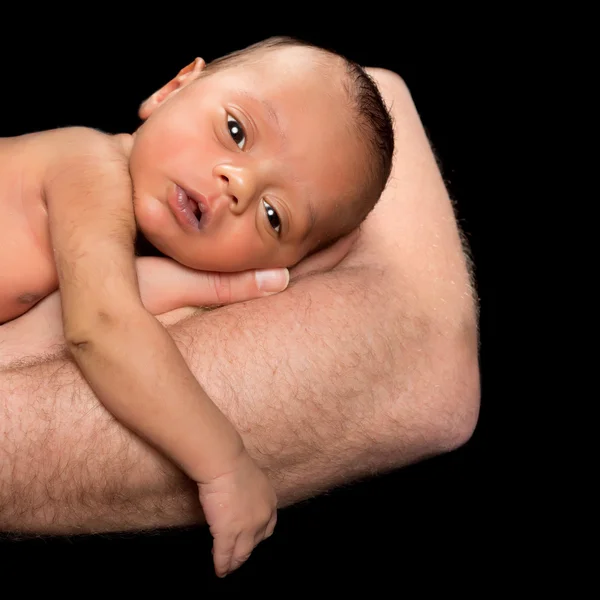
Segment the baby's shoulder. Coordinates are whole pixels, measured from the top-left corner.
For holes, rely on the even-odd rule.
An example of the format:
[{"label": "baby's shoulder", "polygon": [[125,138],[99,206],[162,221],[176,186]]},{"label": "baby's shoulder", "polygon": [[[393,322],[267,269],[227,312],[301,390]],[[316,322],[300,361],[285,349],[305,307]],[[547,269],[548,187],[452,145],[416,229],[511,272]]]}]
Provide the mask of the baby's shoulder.
[{"label": "baby's shoulder", "polygon": [[119,154],[124,153],[120,141],[121,136],[117,136],[105,133],[99,130],[87,127],[67,127],[58,129],[44,131],[32,135],[37,136],[35,141],[44,152],[54,157],[78,155],[84,153],[91,155]]},{"label": "baby's shoulder", "polygon": [[111,157],[124,155],[123,145],[120,140],[120,136],[111,135],[92,128],[84,127],[67,127],[36,132],[10,138],[0,138],[0,162],[6,165],[10,163],[12,169],[20,163],[28,165],[27,171],[31,171],[31,166],[41,168],[50,163],[55,163],[75,157],[90,156]]},{"label": "baby's shoulder", "polygon": [[99,167],[119,165],[126,171],[128,163],[127,147],[121,136],[110,135],[95,129],[83,127],[69,127],[32,133],[10,138],[0,138],[0,208],[8,203],[14,205],[16,200],[43,196],[42,192],[50,181],[54,181],[58,175],[62,179],[72,173],[80,173],[85,172],[86,167]]}]

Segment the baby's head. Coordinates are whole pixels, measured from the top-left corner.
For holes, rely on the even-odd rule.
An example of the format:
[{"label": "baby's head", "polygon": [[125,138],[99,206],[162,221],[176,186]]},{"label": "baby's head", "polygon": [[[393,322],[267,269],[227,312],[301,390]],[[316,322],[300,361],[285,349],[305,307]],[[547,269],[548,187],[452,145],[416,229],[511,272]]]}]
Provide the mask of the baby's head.
[{"label": "baby's head", "polygon": [[137,224],[147,239],[163,253],[195,269],[229,271],[293,265],[307,255],[330,244],[357,227],[375,205],[389,178],[393,152],[393,133],[391,120],[375,84],[358,65],[332,52],[290,38],[273,38],[206,64],[199,58],[141,105],[140,115],[145,121],[135,134],[130,159]]}]

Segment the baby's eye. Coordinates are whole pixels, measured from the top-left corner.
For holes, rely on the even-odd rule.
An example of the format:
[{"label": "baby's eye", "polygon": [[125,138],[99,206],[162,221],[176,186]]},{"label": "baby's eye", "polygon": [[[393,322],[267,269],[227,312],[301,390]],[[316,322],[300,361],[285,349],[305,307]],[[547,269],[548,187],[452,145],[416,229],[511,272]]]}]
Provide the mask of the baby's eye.
[{"label": "baby's eye", "polygon": [[243,150],[245,146],[246,142],[246,136],[244,131],[242,127],[238,121],[230,115],[228,115],[227,120],[228,127],[230,134],[232,138],[239,148]]},{"label": "baby's eye", "polygon": [[264,200],[262,200],[266,213],[268,219],[271,226],[279,235],[281,227],[281,223],[278,215],[276,211]]}]

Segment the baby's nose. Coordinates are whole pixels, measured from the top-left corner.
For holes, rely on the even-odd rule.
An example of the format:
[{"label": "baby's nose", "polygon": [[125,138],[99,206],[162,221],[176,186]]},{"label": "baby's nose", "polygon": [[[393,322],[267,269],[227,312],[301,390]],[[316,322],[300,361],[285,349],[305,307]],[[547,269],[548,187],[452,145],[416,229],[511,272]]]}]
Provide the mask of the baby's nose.
[{"label": "baby's nose", "polygon": [[250,170],[230,165],[222,165],[215,170],[218,177],[219,177],[223,186],[224,192],[229,197],[230,209],[235,213],[242,213],[251,205],[256,195],[257,189],[255,179]]}]

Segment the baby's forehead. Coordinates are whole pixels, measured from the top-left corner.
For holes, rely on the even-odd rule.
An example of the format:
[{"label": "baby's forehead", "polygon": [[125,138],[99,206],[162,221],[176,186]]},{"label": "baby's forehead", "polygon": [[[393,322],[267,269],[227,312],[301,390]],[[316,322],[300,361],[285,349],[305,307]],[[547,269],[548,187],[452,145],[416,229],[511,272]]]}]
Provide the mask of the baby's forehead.
[{"label": "baby's forehead", "polygon": [[339,78],[345,74],[345,62],[343,58],[317,48],[301,46],[287,46],[262,49],[243,57],[242,66],[245,62],[249,67],[253,64],[260,68],[269,70],[284,78],[295,74],[299,74],[310,79],[319,78],[322,84],[334,86],[339,82]]},{"label": "baby's forehead", "polygon": [[[313,110],[317,113],[331,112],[342,113],[341,108],[352,104],[348,99],[348,81],[344,81],[346,71],[344,67],[345,61],[340,57],[311,48],[292,46],[254,50],[245,55],[238,56],[234,62],[229,62],[213,70],[209,68],[206,75],[218,74],[219,84],[225,92],[246,93],[259,99],[271,101],[276,105],[289,106],[301,103],[303,112]],[[346,120],[350,115],[340,115]]]}]

